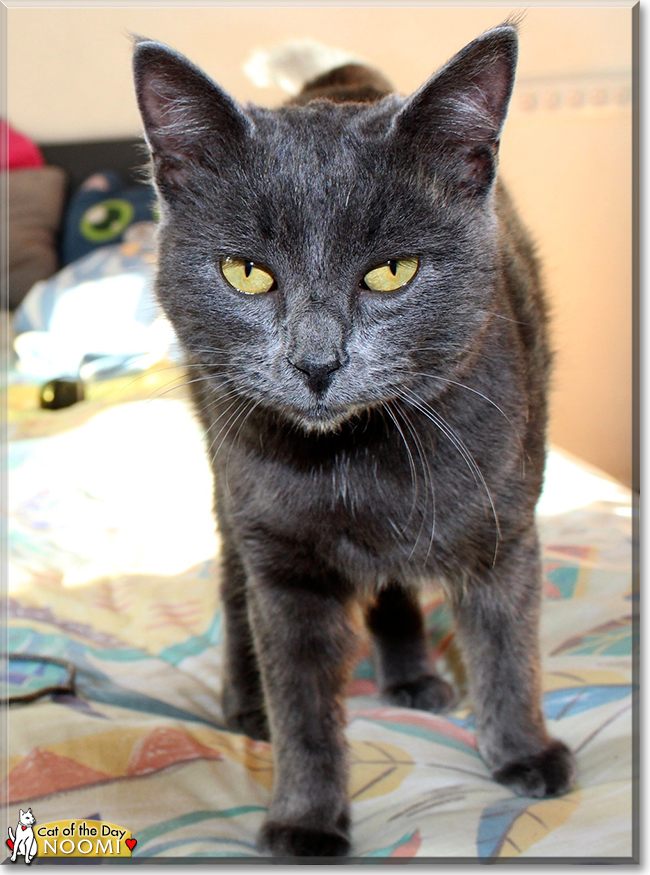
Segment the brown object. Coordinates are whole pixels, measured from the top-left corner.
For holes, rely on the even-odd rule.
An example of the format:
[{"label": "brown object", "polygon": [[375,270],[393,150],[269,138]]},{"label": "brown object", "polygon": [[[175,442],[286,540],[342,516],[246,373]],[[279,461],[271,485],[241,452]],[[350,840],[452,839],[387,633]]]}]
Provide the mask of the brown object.
[{"label": "brown object", "polygon": [[361,64],[347,64],[324,73],[307,83],[300,94],[293,98],[290,102],[295,105],[304,105],[315,99],[327,99],[336,102],[358,102],[365,103],[377,100],[393,92],[393,86],[380,72]]},{"label": "brown object", "polygon": [[9,308],[15,309],[35,282],[48,278],[57,270],[56,236],[62,214],[65,191],[65,171],[56,167],[47,166],[42,168],[14,170],[8,173],[9,239]]}]

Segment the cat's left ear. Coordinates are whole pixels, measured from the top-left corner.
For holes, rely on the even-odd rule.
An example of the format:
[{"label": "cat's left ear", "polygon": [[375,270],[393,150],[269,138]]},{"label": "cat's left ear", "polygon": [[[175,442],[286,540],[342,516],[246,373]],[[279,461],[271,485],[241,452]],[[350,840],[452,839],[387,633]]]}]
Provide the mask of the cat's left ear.
[{"label": "cat's left ear", "polygon": [[465,47],[409,98],[396,117],[394,130],[398,138],[404,138],[414,145],[419,155],[442,158],[452,178],[462,187],[473,193],[481,194],[489,189],[496,174],[498,145],[514,83],[518,49],[517,33],[514,26],[507,24],[488,31]]},{"label": "cat's left ear", "polygon": [[176,188],[186,186],[193,165],[206,163],[219,164],[244,140],[252,128],[252,124],[237,103],[202,71],[183,56],[166,45],[149,40],[136,38],[133,62],[137,100],[154,163],[154,173],[159,186]]}]

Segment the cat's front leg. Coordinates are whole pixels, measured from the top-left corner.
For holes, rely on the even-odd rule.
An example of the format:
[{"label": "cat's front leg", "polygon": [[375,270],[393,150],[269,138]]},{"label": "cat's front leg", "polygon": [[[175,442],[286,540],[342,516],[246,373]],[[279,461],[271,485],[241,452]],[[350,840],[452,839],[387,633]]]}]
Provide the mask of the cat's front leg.
[{"label": "cat's front leg", "polygon": [[455,608],[459,635],[467,666],[476,720],[479,750],[495,779],[521,795],[536,797],[561,795],[570,789],[575,778],[575,761],[565,744],[547,735],[541,702],[541,679],[538,634],[541,581],[538,545],[533,526],[526,533],[513,541],[502,544],[495,565],[483,574],[471,576]]},{"label": "cat's front leg", "polygon": [[348,676],[353,635],[349,622],[349,600],[331,573],[323,576],[298,568],[302,563],[287,555],[287,564],[279,563],[277,551],[274,559],[252,573],[249,583],[251,615],[257,657],[261,668],[274,752],[274,786],[272,803],[260,837],[260,847],[274,856],[344,856],[349,850],[349,809],[347,793],[347,754],[344,732],[345,721],[343,693]]},{"label": "cat's front leg", "polygon": [[258,663],[256,656],[250,623],[245,571],[238,551],[226,526],[222,524],[221,570],[222,574],[221,591],[225,622],[225,658],[222,703],[226,724],[230,730],[245,734],[256,740],[269,740],[269,730]]}]

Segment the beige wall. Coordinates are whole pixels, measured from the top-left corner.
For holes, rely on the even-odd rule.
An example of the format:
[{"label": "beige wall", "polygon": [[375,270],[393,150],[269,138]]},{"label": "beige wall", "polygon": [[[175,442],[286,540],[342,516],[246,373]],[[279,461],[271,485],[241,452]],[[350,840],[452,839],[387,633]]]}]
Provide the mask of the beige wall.
[{"label": "beige wall", "polygon": [[[603,7],[529,7],[522,25],[518,82],[502,146],[502,172],[538,242],[544,263],[555,328],[556,366],[552,405],[551,439],[625,481],[631,478],[631,66],[632,16],[630,6],[612,3]],[[140,131],[131,85],[128,31],[160,39],[186,53],[239,99],[275,104],[284,96],[278,91],[256,89],[243,74],[240,66],[254,48],[305,35],[356,52],[384,70],[403,93],[415,89],[438,65],[483,30],[503,20],[515,7],[437,8],[188,8],[8,8],[8,109],[11,122],[41,142],[128,136]]]}]

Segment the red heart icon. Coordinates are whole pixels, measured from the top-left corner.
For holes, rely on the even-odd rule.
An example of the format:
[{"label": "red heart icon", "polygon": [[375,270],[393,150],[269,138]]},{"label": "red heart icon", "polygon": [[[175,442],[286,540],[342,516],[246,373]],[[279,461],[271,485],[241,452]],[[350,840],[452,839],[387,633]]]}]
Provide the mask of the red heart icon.
[{"label": "red heart icon", "polygon": [[135,846],[136,846],[137,842],[136,838],[133,838],[125,840],[125,843],[129,849],[130,850],[132,851]]},{"label": "red heart icon", "polygon": [[9,838],[5,840],[10,849],[13,851],[14,846],[14,842]]}]

